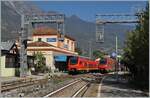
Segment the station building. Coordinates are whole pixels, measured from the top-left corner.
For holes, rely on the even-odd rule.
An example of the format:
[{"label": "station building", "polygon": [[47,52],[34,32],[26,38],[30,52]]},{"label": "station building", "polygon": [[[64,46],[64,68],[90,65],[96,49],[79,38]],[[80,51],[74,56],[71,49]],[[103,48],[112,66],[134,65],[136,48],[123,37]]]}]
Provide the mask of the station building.
[{"label": "station building", "polygon": [[38,28],[34,30],[33,33],[32,37],[32,41],[29,41],[28,44],[27,50],[27,54],[33,56],[35,53],[40,52],[44,55],[46,62],[46,66],[50,68],[54,71],[57,67],[59,70],[63,70],[63,68],[65,68],[67,64],[66,65],[67,56],[77,55],[77,53],[75,51],[75,39],[69,36],[65,35],[64,36],[64,41],[59,41],[60,35],[56,29],[48,28]]}]

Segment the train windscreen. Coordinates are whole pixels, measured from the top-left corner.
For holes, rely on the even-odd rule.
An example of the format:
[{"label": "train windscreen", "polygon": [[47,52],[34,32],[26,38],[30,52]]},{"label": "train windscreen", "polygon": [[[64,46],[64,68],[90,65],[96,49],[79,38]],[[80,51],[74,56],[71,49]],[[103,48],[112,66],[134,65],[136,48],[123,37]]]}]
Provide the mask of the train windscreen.
[{"label": "train windscreen", "polygon": [[99,63],[102,64],[106,64],[107,63],[107,59],[101,59]]},{"label": "train windscreen", "polygon": [[76,57],[71,57],[70,60],[70,64],[73,65],[77,64],[78,62],[78,58]]}]

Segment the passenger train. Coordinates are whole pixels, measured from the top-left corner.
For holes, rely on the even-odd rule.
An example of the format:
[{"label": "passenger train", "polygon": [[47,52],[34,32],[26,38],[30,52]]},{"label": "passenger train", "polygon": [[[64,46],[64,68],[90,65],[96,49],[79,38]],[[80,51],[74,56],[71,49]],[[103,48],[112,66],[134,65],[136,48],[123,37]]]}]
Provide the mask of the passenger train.
[{"label": "passenger train", "polygon": [[77,73],[81,72],[81,73],[85,72],[83,73],[88,72],[99,72],[103,73],[111,71],[115,70],[114,69],[115,64],[115,60],[112,60],[114,59],[108,57],[100,60],[99,61],[95,61],[90,59],[86,57],[77,56],[73,56],[69,58],[68,65],[68,71],[71,75],[73,73]]}]

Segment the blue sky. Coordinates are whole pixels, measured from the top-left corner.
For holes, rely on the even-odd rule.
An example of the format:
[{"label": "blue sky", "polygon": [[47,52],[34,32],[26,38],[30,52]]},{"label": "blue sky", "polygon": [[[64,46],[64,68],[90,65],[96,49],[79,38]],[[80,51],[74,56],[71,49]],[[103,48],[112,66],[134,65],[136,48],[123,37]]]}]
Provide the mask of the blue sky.
[{"label": "blue sky", "polygon": [[37,2],[32,2],[40,8],[45,11],[56,11],[62,13],[63,13],[67,16],[76,15],[82,19],[88,21],[94,22],[95,20],[95,16],[98,12],[99,14],[110,13],[135,13],[138,9],[145,8],[146,2],[144,1],[58,1],[35,1]]}]

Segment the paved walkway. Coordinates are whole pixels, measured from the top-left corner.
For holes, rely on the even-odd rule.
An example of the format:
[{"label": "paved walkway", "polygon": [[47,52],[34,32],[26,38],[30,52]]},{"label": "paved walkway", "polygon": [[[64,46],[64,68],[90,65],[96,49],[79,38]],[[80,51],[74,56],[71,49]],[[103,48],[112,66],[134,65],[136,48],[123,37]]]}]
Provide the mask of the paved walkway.
[{"label": "paved walkway", "polygon": [[100,97],[148,97],[148,93],[143,92],[139,90],[136,90],[130,87],[129,86],[127,83],[128,82],[120,79],[122,78],[118,77],[119,81],[118,79],[118,82],[115,75],[110,75],[112,76],[107,76],[103,81],[101,88],[101,92]]}]

